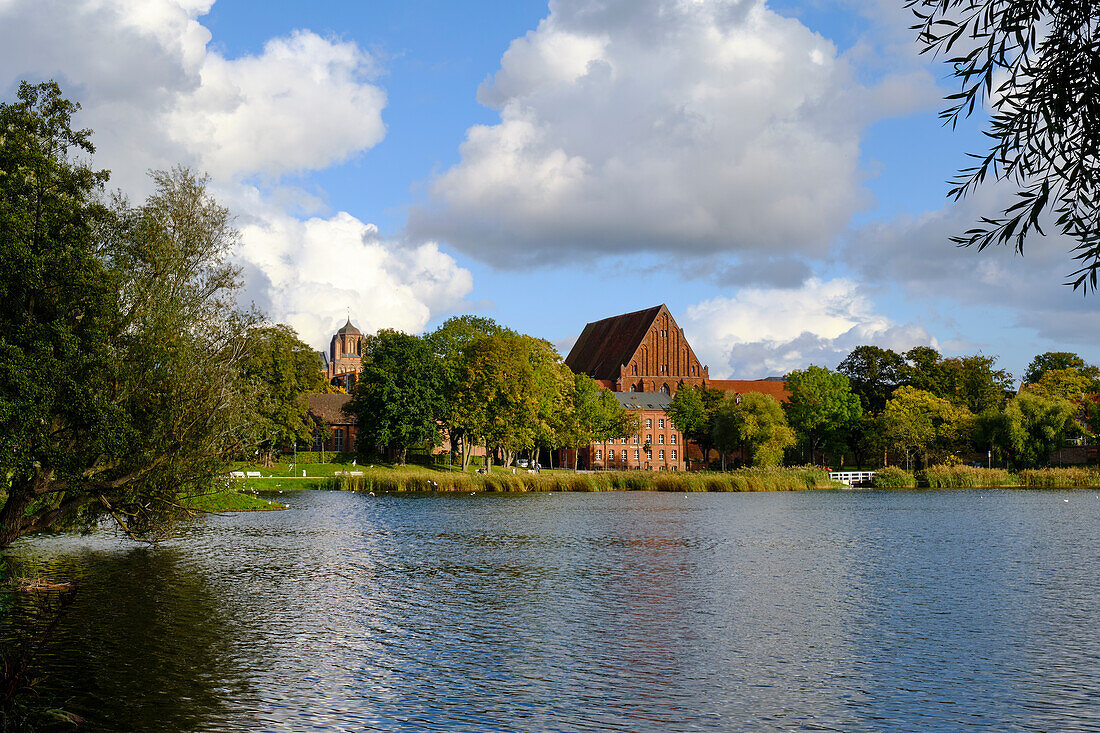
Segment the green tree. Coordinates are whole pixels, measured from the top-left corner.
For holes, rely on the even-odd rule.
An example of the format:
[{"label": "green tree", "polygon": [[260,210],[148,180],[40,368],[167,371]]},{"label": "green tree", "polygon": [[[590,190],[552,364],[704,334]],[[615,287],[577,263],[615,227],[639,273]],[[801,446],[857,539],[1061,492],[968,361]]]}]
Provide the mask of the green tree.
[{"label": "green tree", "polygon": [[1029,392],[1024,392],[1008,403],[1005,412],[1007,427],[1007,446],[1019,466],[1030,467],[1046,465],[1054,451],[1063,446],[1065,439],[1079,433],[1080,427],[1076,420],[1077,409],[1066,400],[1049,398]]},{"label": "green tree", "polygon": [[[480,440],[486,447],[486,467],[491,469],[491,458],[495,449],[500,448],[508,455],[534,446],[538,432],[539,407],[535,368],[531,360],[531,346],[523,336],[510,332],[479,337],[466,346],[459,388],[454,398],[455,425],[473,440]],[[464,456],[464,466],[468,464],[468,456]]]},{"label": "green tree", "polygon": [[895,390],[905,379],[906,360],[899,354],[891,350],[869,345],[856,347],[838,366],[837,371],[849,378],[851,391],[859,397],[864,412],[879,413]]},{"label": "green tree", "polygon": [[[639,427],[637,414],[626,410],[615,396],[610,391],[603,389],[591,378],[583,374],[575,374],[574,379],[574,387],[572,395],[572,420],[568,432],[569,440],[561,444],[564,446],[579,449],[589,446],[594,442],[604,442],[622,438],[637,434]],[[578,467],[574,462],[574,468]]]},{"label": "green tree", "polygon": [[421,444],[431,447],[439,444],[439,418],[444,409],[442,394],[443,380],[439,361],[424,338],[384,328],[374,335],[364,338],[360,373],[353,396],[344,410],[357,417],[359,450],[367,446],[383,446],[397,459],[398,464],[405,465],[408,447]]},{"label": "green tree", "polygon": [[923,464],[927,465],[965,447],[970,441],[974,431],[975,419],[972,413],[964,407],[956,405],[927,391],[908,387],[900,387],[878,418],[882,435],[888,446],[905,453],[907,464],[911,453],[916,453],[921,457]]},{"label": "green tree", "polygon": [[712,428],[714,443],[722,452],[722,467],[725,471],[725,455],[740,447],[745,450],[752,465],[765,467],[781,465],[785,450],[796,444],[795,432],[789,427],[782,405],[771,395],[749,392],[738,398],[731,396],[726,397],[715,411]]},{"label": "green tree", "polygon": [[1026,390],[1051,399],[1062,399],[1070,401],[1076,401],[1087,395],[1095,392],[1095,384],[1077,369],[1073,368],[1046,370],[1038,381],[1029,385]]},{"label": "green tree", "polygon": [[787,387],[791,394],[786,410],[789,422],[810,449],[811,457],[822,445],[842,442],[845,431],[850,430],[858,421],[862,414],[859,398],[851,392],[849,380],[845,375],[821,367],[811,366],[804,370],[796,370],[787,376]]},{"label": "green tree", "polygon": [[997,358],[978,354],[964,357],[943,359],[938,366],[940,381],[933,393],[975,413],[991,408],[1000,408],[1004,405],[1007,393],[1012,391],[1013,381],[1012,376],[1006,371],[993,368]]},{"label": "green tree", "polygon": [[6,498],[0,513],[0,548],[29,532],[90,523],[108,513],[134,538],[147,538],[179,511],[180,496],[209,490],[248,431],[248,410],[240,388],[239,363],[249,347],[245,335],[253,321],[234,310],[237,273],[226,261],[237,238],[226,211],[206,194],[205,181],[183,170],[154,174],[155,193],[136,209],[118,197],[110,209],[98,201],[106,175],[76,161],[76,156],[94,153],[89,131],[72,131],[70,120],[77,107],[63,98],[56,84],[23,85],[16,102],[0,104],[0,473]]},{"label": "green tree", "polygon": [[665,411],[675,428],[681,432],[687,439],[699,445],[702,451],[704,466],[708,463],[710,450],[713,445],[713,415],[725,397],[725,393],[717,389],[698,385],[682,388],[676,392]]},{"label": "green tree", "polygon": [[1087,363],[1077,354],[1070,352],[1046,352],[1035,357],[1029,364],[1023,378],[1024,384],[1034,384],[1039,382],[1048,371],[1054,371],[1073,370],[1090,382],[1090,391],[1100,392],[1100,368]]},{"label": "green tree", "polygon": [[973,166],[961,170],[948,194],[957,200],[976,190],[987,178],[1011,181],[1019,187],[1015,200],[1000,216],[982,217],[980,224],[952,240],[962,246],[1012,245],[1022,255],[1026,238],[1033,232],[1043,235],[1039,220],[1048,214],[1063,234],[1077,241],[1074,258],[1082,266],[1070,275],[1074,288],[1096,289],[1100,257],[1100,216],[1095,193],[1100,177],[1100,124],[1095,108],[1100,95],[1100,77],[1094,66],[1100,34],[1095,4],[1073,0],[905,0],[921,22],[915,27],[925,52],[946,53],[961,90],[947,97],[950,105],[940,116],[953,124],[988,104],[992,110],[986,135],[992,146]]},{"label": "green tree", "polygon": [[455,397],[462,386],[461,381],[464,369],[467,347],[474,341],[484,336],[503,333],[507,330],[492,319],[473,315],[463,315],[450,318],[425,337],[440,363],[443,382],[442,392],[445,403],[443,413],[440,417],[443,429],[447,434],[451,451],[459,450],[463,458],[463,469],[468,465],[471,446],[464,442],[464,433],[457,425],[461,418],[457,413]]},{"label": "green tree", "polygon": [[241,371],[244,382],[252,387],[252,400],[256,413],[254,442],[263,452],[265,465],[271,465],[274,451],[289,443],[310,442],[312,438],[313,424],[308,415],[307,393],[325,392],[327,383],[319,369],[317,354],[311,347],[300,340],[296,332],[286,324],[254,328],[248,335],[249,352],[241,362]]}]

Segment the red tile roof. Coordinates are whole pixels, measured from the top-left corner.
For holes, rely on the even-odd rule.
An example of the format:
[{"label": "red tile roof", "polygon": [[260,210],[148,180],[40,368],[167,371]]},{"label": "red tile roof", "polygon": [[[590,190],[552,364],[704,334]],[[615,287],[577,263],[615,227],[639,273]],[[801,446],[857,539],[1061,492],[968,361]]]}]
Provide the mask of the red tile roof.
[{"label": "red tile roof", "polygon": [[324,424],[331,425],[353,425],[357,422],[355,416],[343,412],[343,409],[353,396],[349,394],[308,394],[308,411],[316,419]]},{"label": "red tile roof", "polygon": [[769,394],[779,401],[783,402],[789,400],[791,393],[787,390],[785,381],[773,380],[708,380],[707,386],[729,392],[739,393],[754,392]]},{"label": "red tile roof", "polygon": [[620,378],[620,369],[632,357],[663,306],[659,305],[647,309],[611,317],[587,324],[564,361],[574,373],[583,373],[600,380],[614,380]]}]

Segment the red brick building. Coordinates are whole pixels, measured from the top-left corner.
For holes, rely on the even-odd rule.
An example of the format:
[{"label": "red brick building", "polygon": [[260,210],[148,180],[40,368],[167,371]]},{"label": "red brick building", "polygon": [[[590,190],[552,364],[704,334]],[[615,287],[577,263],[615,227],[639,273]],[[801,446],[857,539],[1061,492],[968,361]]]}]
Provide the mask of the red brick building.
[{"label": "red brick building", "polygon": [[352,325],[349,318],[344,326],[339,329],[333,336],[330,342],[330,348],[326,359],[322,351],[322,367],[326,377],[332,384],[342,387],[348,392],[352,391],[361,367],[362,345],[363,335],[359,329]]},{"label": "red brick building", "polygon": [[[355,452],[357,445],[357,426],[355,416],[344,412],[344,408],[351,399],[351,394],[308,394],[308,412],[317,427],[314,431],[313,451],[342,452]],[[325,426],[329,429],[326,437]]]},{"label": "red brick building", "polygon": [[566,451],[563,456],[567,464],[575,460],[581,468],[660,470],[685,470],[689,446],[695,459],[702,460],[699,447],[686,445],[682,434],[675,430],[665,411],[675,392],[682,387],[702,385],[730,393],[763,392],[784,402],[790,395],[783,380],[710,380],[708,367],[700,362],[666,306],[662,305],[587,323],[564,362],[575,372],[586,374],[614,393],[626,409],[637,412],[640,420],[639,434],[611,442],[595,443],[579,451]]}]

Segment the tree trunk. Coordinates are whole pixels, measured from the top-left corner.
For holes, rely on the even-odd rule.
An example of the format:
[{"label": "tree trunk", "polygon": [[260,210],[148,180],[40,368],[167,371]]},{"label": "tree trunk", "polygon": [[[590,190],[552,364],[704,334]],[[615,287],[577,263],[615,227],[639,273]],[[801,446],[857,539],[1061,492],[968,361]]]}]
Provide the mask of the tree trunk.
[{"label": "tree trunk", "polygon": [[7,547],[23,534],[24,516],[26,510],[33,498],[33,492],[29,487],[16,489],[13,483],[12,491],[9,495],[6,502],[0,512],[0,549]]},{"label": "tree trunk", "polygon": [[398,450],[399,465],[404,466],[406,465],[406,460],[407,448],[403,446]]},{"label": "tree trunk", "polygon": [[492,452],[489,444],[487,440],[485,447],[485,461],[484,466],[486,473],[490,473],[492,464]]}]

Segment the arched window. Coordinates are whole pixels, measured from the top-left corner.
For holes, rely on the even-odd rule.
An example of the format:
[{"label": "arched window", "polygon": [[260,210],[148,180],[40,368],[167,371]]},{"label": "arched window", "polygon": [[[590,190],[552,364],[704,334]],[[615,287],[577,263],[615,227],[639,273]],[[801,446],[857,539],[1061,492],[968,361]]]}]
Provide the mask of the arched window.
[{"label": "arched window", "polygon": [[637,376],[637,364],[638,363],[634,362],[631,365],[631,372],[632,376]]},{"label": "arched window", "polygon": [[663,384],[660,388],[660,392],[663,394],[668,395],[671,393],[667,384]]}]

